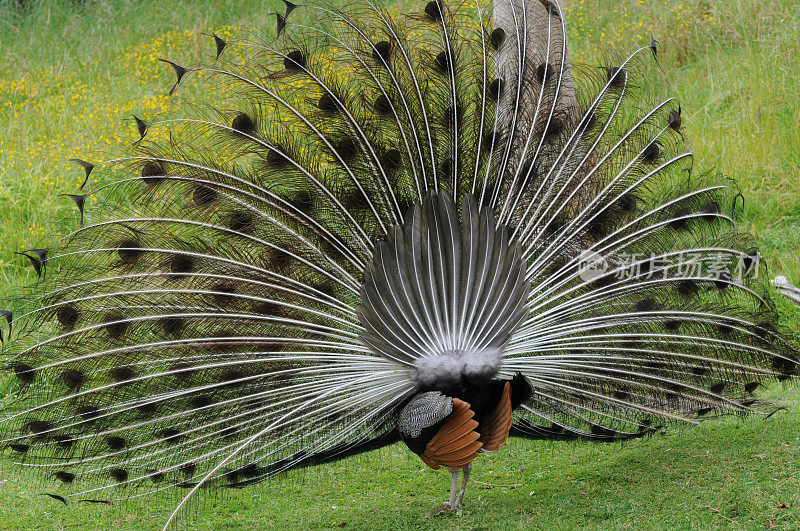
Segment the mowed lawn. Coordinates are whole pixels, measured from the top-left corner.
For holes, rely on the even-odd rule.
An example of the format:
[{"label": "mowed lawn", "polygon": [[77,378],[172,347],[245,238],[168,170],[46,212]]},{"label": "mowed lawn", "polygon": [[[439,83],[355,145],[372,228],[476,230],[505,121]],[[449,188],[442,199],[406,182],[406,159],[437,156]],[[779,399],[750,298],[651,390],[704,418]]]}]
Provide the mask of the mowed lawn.
[{"label": "mowed lawn", "polygon": [[[202,529],[325,528],[340,526],[357,529],[642,528],[800,528],[800,393],[777,386],[765,391],[766,398],[786,408],[769,418],[726,418],[624,444],[511,440],[498,455],[478,458],[464,513],[436,519],[427,516],[430,509],[444,500],[450,484],[447,472],[429,470],[402,446],[296,473],[256,487],[200,497],[181,523]],[[28,262],[14,252],[42,245],[75,224],[74,207],[57,194],[74,192],[83,180],[83,171],[65,162],[70,156],[97,160],[123,149],[137,138],[131,114],[150,119],[172,112],[191,87],[169,98],[173,72],[157,58],[166,57],[187,65],[213,60],[212,30],[227,38],[274,29],[274,12],[281,2],[246,0],[151,2],[122,0],[14,2],[0,0],[0,297],[35,279]],[[737,181],[746,202],[734,215],[755,234],[773,275],[781,274],[800,285],[800,53],[800,19],[794,0],[755,3],[743,0],[567,0],[567,20],[577,60],[588,65],[602,64],[601,53],[628,50],[650,42],[651,34],[660,41],[663,78],[681,101],[687,139],[695,154],[697,171],[715,170]],[[54,479],[23,473],[7,458],[0,461],[0,529],[157,529],[164,523],[180,493],[165,493],[113,505],[63,504],[42,494],[58,491]],[[780,303],[785,323],[797,329],[800,315],[790,303]],[[390,3],[391,9],[420,9],[422,2]],[[102,184],[104,176],[99,171],[91,185]]]}]

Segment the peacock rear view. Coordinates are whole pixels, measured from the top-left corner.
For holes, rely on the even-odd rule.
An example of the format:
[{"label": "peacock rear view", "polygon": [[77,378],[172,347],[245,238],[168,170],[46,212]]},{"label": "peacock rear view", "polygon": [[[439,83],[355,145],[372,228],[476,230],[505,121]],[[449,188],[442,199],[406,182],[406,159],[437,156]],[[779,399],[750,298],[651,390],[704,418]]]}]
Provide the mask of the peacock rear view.
[{"label": "peacock rear view", "polygon": [[[178,81],[201,72],[224,96],[181,119],[137,123],[139,138],[130,156],[103,162],[76,161],[86,172],[108,172],[114,184],[69,194],[80,212],[80,227],[48,248],[25,251],[40,280],[4,315],[5,362],[21,403],[3,422],[2,442],[22,464],[34,466],[59,483],[51,495],[61,500],[123,499],[162,489],[183,488],[174,516],[200,488],[247,486],[288,470],[341,459],[403,440],[431,468],[447,467],[453,475],[450,496],[439,513],[461,506],[468,475],[479,453],[497,451],[509,437],[621,440],[652,433],[671,423],[696,423],[711,414],[759,411],[753,392],[764,382],[797,378],[797,343],[780,326],[756,247],[727,214],[736,199],[729,183],[712,174],[697,174],[684,143],[679,102],[654,98],[646,82],[659,57],[657,42],[603,65],[578,68],[570,63],[563,10],[556,0],[500,0],[455,8],[434,0],[398,17],[366,0],[339,10],[321,3],[293,5],[277,16],[277,35],[258,42],[227,42],[215,35],[216,59],[209,65],[189,69],[169,60]],[[165,141],[151,140],[154,127],[168,130]],[[89,198],[110,198],[104,207],[90,208]]]}]

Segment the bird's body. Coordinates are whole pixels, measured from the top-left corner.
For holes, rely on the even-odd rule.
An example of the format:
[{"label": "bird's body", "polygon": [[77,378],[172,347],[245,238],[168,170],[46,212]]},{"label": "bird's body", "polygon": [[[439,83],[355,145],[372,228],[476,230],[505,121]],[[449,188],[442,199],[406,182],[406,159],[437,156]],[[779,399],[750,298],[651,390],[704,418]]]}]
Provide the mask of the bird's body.
[{"label": "bird's body", "polygon": [[[293,5],[277,17],[278,39],[259,43],[227,43],[215,35],[216,57],[211,66],[188,69],[168,60],[179,80],[202,71],[224,89],[213,107],[188,118],[158,122],[136,119],[139,138],[132,156],[99,164],[77,160],[86,173],[106,169],[117,173],[114,184],[70,196],[80,210],[81,227],[49,248],[25,252],[41,279],[6,317],[7,364],[25,407],[8,415],[2,441],[22,462],[35,465],[56,479],[62,500],[116,496],[178,486],[187,493],[175,512],[202,486],[244,487],[290,469],[327,462],[403,440],[428,466],[452,470],[453,483],[447,511],[461,505],[471,465],[480,453],[498,451],[509,436],[622,440],[649,434],[670,422],[696,422],[710,413],[755,411],[754,390],[763,382],[796,378],[797,345],[780,326],[749,235],[738,232],[725,211],[736,196],[714,176],[692,174],[692,155],[684,150],[680,107],[671,97],[648,105],[639,77],[658,53],[654,42],[614,64],[573,71],[560,4],[511,0],[455,10],[436,0],[396,19],[367,2],[335,11],[323,4]],[[89,195],[111,197],[109,208],[83,211]],[[148,142],[151,129],[169,128],[168,141]]]}]

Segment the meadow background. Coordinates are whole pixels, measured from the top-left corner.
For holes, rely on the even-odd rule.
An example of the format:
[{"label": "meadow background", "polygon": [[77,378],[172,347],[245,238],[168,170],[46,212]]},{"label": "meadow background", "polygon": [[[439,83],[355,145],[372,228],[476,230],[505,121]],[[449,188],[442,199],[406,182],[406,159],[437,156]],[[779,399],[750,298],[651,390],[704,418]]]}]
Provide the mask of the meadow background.
[{"label": "meadow background", "polygon": [[[202,529],[321,528],[344,526],[357,529],[640,528],[800,528],[800,392],[775,387],[765,392],[774,401],[789,408],[765,420],[728,418],[706,422],[702,426],[623,444],[557,443],[511,440],[501,453],[478,460],[463,514],[431,520],[427,512],[445,498],[449,484],[447,473],[431,471],[400,445],[341,463],[328,465],[198,503],[183,523]],[[167,57],[187,66],[213,59],[212,30],[225,38],[273,29],[277,1],[233,0],[149,2],[132,0],[0,0],[0,295],[35,279],[27,259],[13,253],[41,245],[74,224],[74,206],[58,193],[74,192],[83,180],[82,170],[65,162],[70,156],[97,160],[138,138],[131,115],[151,118],[172,111],[181,99],[167,96],[174,73],[157,58]],[[737,218],[755,234],[772,275],[784,275],[800,286],[800,19],[795,0],[757,2],[738,0],[566,0],[567,22],[578,61],[596,65],[601,53],[648,44],[652,34],[662,43],[660,58],[665,78],[681,101],[686,136],[695,153],[697,170],[718,170],[737,181],[746,200]],[[41,494],[55,490],[49,479],[24,474],[4,459],[0,460],[0,529],[159,529],[176,501],[167,494],[116,505],[64,505]],[[786,324],[798,328],[800,313],[788,302],[781,306]],[[385,2],[395,10],[419,9],[421,2]],[[102,184],[102,172],[95,172],[91,185]]]}]

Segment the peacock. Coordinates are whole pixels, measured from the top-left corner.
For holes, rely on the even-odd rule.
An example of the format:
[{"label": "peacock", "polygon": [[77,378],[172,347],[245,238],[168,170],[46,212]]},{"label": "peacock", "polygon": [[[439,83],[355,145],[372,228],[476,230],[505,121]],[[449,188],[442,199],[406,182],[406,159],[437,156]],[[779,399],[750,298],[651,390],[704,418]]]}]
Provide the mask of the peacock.
[{"label": "peacock", "polygon": [[[161,120],[135,117],[137,139],[126,155],[109,160],[73,159],[86,178],[81,189],[65,194],[77,205],[76,228],[47,247],[22,251],[39,279],[3,311],[3,363],[16,398],[2,422],[1,442],[15,461],[35,468],[55,482],[51,496],[61,501],[122,500],[168,488],[181,493],[170,521],[199,491],[249,486],[291,470],[344,459],[401,441],[431,469],[449,469],[451,492],[437,515],[461,508],[472,465],[480,454],[499,451],[509,436],[539,439],[627,440],[722,414],[767,411],[754,393],[762,383],[797,380],[798,344],[782,326],[754,239],[737,228],[732,216],[738,197],[736,185],[714,172],[697,172],[686,146],[679,101],[657,95],[658,41],[594,66],[571,62],[563,6],[556,0],[501,0],[454,5],[431,0],[397,16],[370,0],[345,4],[284,2],[273,29],[249,42],[209,35],[212,57],[205,66],[184,67],[176,57],[161,59],[177,78],[170,94],[192,75],[218,90],[215,100],[186,107],[186,116]],[[100,171],[106,184],[86,187]]]}]

